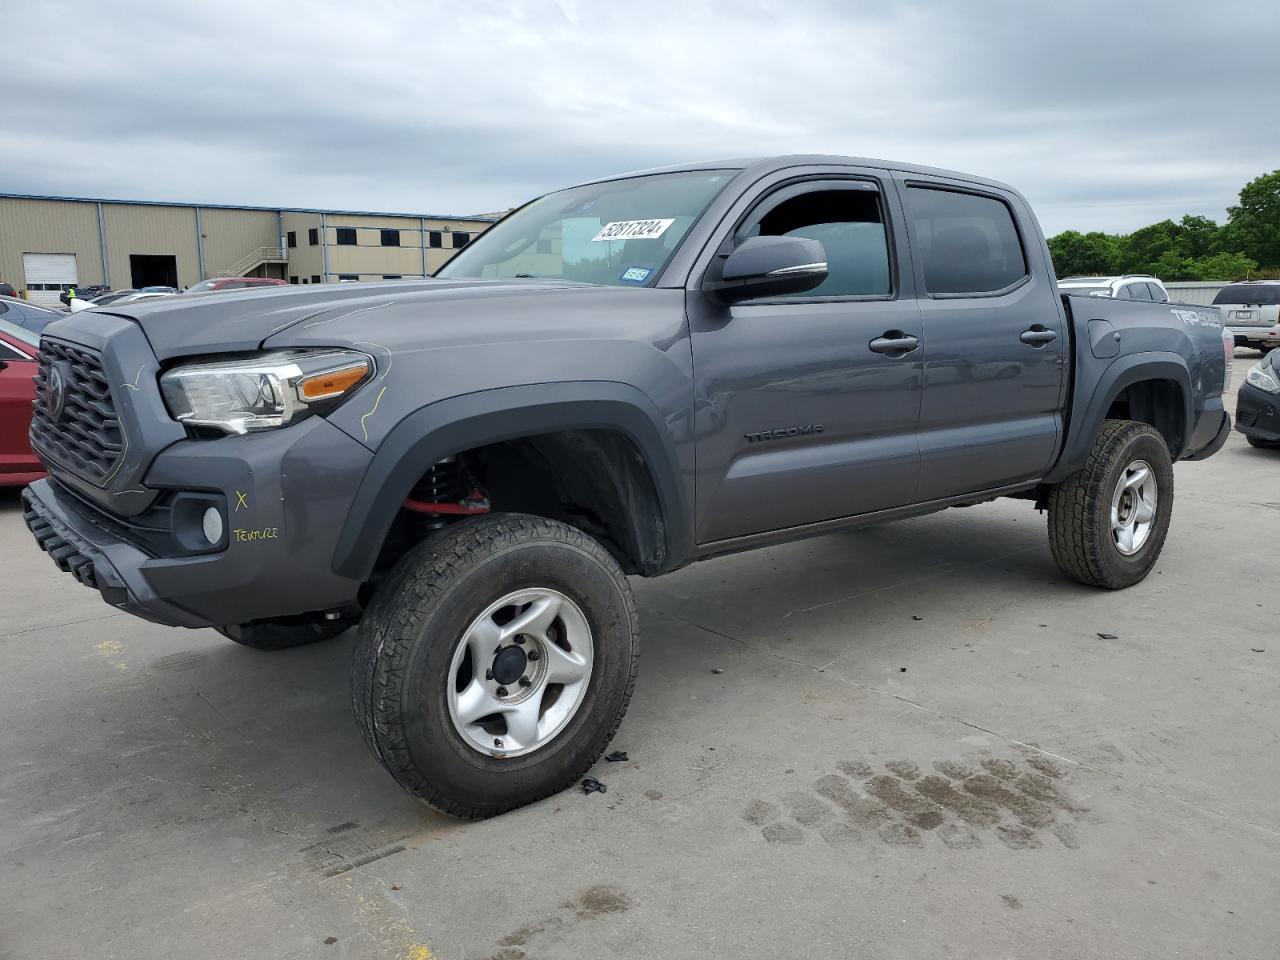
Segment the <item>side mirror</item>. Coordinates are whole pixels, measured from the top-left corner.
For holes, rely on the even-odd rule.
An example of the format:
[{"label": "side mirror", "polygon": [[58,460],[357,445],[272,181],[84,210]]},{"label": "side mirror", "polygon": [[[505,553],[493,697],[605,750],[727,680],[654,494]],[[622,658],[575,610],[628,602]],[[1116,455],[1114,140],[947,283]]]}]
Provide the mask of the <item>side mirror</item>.
[{"label": "side mirror", "polygon": [[717,276],[714,267],[703,285],[704,293],[723,303],[732,303],[747,299],[803,292],[819,286],[829,274],[825,250],[819,241],[807,238],[780,236],[750,237],[736,247],[722,263]]}]

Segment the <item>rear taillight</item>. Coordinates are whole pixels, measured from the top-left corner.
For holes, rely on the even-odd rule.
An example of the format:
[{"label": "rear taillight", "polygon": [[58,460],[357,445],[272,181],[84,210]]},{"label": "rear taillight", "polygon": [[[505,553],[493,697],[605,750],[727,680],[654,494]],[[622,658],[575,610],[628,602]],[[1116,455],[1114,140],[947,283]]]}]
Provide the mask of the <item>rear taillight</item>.
[{"label": "rear taillight", "polygon": [[1234,355],[1234,333],[1224,324],[1221,329],[1222,335],[1222,343],[1224,354],[1224,370],[1223,393],[1227,393],[1230,389],[1232,378],[1232,366]]}]

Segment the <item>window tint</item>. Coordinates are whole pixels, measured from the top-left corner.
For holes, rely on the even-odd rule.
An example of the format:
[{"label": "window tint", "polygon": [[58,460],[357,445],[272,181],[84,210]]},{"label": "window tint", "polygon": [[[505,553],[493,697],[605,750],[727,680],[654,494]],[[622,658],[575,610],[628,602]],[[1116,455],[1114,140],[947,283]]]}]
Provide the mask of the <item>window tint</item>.
[{"label": "window tint", "polygon": [[337,245],[356,245],[356,228],[347,228],[339,227],[335,229]]},{"label": "window tint", "polygon": [[9,305],[0,300],[0,315],[3,315],[9,311]]},{"label": "window tint", "polygon": [[1218,292],[1213,301],[1213,305],[1224,304],[1232,304],[1273,305],[1280,304],[1280,284],[1231,284],[1226,286]]},{"label": "window tint", "polygon": [[1125,287],[1122,296],[1130,299],[1141,300],[1150,300],[1150,295],[1146,283],[1131,283]]},{"label": "window tint", "polygon": [[314,246],[319,244],[319,232],[318,228],[310,228],[308,231],[308,244]]},{"label": "window tint", "polygon": [[1012,215],[1004,202],[993,198],[946,190],[912,186],[907,191],[916,242],[923,259],[926,289],[935,294],[987,293],[1004,289],[1026,276],[1027,267]]},{"label": "window tint", "polygon": [[1167,295],[1162,291],[1161,287],[1154,283],[1148,282],[1147,285],[1152,300],[1156,302],[1168,302]]},{"label": "window tint", "polygon": [[401,244],[401,238],[399,229],[380,229],[380,238],[381,246],[386,247],[399,247]]},{"label": "window tint", "polygon": [[287,246],[290,248],[297,248],[297,231],[289,231],[287,234]]},{"label": "window tint", "polygon": [[791,236],[819,240],[827,254],[828,276],[818,287],[791,296],[799,297],[886,296],[892,293],[887,240],[878,191],[853,189],[833,190],[818,189],[786,200],[768,210],[738,236]]},{"label": "window tint", "polygon": [[428,235],[428,244],[430,248],[443,248],[443,234],[439,231],[430,231]]},{"label": "window tint", "polygon": [[15,360],[27,360],[29,358],[19,352],[14,348],[5,343],[0,342],[0,360],[4,360],[8,361]]}]

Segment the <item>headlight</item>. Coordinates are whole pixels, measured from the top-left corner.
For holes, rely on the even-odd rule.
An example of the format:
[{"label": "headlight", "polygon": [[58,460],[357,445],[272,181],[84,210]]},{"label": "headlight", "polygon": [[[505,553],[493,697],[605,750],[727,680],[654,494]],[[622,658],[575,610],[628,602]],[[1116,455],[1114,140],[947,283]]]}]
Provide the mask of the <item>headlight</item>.
[{"label": "headlight", "polygon": [[1262,362],[1250,368],[1246,376],[1246,381],[1251,385],[1268,393],[1280,393],[1280,382],[1277,378],[1275,369],[1268,369]]},{"label": "headlight", "polygon": [[270,352],[242,360],[181,365],[161,375],[160,387],[171,415],[182,424],[214,428],[234,435],[280,427],[333,407],[374,373],[374,361],[367,355],[353,351],[326,350],[320,351],[295,350]]}]

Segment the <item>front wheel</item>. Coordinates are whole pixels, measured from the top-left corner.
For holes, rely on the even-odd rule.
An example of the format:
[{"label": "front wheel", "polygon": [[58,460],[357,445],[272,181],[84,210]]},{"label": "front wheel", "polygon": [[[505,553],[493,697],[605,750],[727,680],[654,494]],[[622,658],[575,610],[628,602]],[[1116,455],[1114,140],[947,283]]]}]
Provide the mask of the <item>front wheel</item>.
[{"label": "front wheel", "polygon": [[444,813],[474,819],[495,815],[555,793],[578,780],[597,759],[622,722],[633,688],[638,660],[638,617],[628,583],[617,563],[600,543],[573,527],[548,519],[515,514],[497,514],[458,522],[407,553],[378,590],[362,621],[353,661],[353,700],[357,720],[374,755],[407,792]]},{"label": "front wheel", "polygon": [[1169,527],[1173,500],[1173,474],[1171,458],[1162,436],[1148,424],[1133,421],[1108,420],[1095,441],[1084,467],[1050,493],[1048,523],[1051,551],[1060,570],[1084,584],[1119,590],[1143,580],[1159,558]]}]

